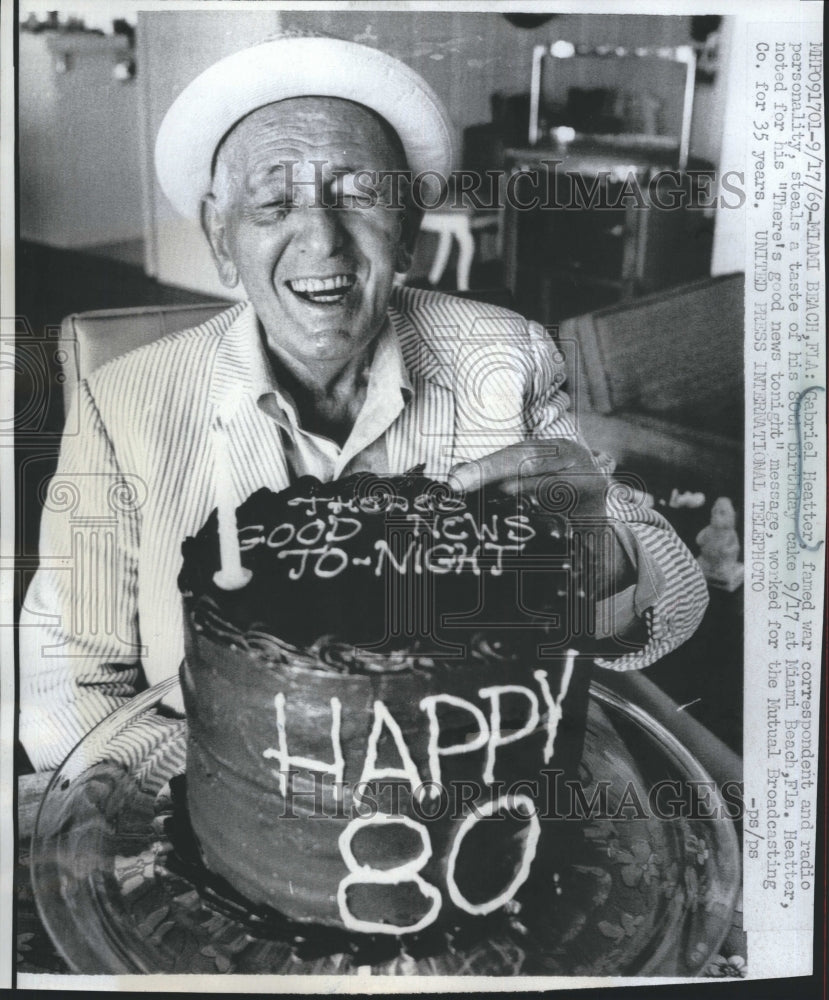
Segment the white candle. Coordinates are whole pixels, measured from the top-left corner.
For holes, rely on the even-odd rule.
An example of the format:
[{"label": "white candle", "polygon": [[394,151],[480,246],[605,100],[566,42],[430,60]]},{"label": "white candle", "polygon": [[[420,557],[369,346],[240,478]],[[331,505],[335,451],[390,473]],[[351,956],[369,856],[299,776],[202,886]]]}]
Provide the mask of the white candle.
[{"label": "white candle", "polygon": [[214,584],[225,590],[235,590],[244,587],[250,579],[252,574],[250,570],[242,566],[238,541],[238,529],[236,517],[236,497],[233,484],[229,450],[226,430],[218,419],[214,427],[213,441],[215,462],[214,470],[218,516],[218,527],[220,547],[220,569],[213,575]]}]

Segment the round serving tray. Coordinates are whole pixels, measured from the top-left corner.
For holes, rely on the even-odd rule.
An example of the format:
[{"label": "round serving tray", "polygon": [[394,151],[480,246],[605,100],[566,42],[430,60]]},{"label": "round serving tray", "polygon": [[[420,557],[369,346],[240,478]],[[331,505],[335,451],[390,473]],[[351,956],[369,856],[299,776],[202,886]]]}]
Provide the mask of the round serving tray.
[{"label": "round serving tray", "polygon": [[[101,723],[72,752],[47,786],[32,843],[32,883],[40,915],[58,949],[73,971],[96,974],[161,973],[350,974],[465,975],[618,975],[689,976],[699,974],[717,951],[729,927],[740,884],[740,854],[734,826],[714,784],[693,755],[662,724],[597,683],[592,686],[580,780],[587,803],[602,786],[608,795],[603,817],[567,821],[567,853],[551,871],[534,874],[505,909],[463,925],[401,939],[350,937],[344,933],[292,923],[266,908],[254,908],[203,869],[189,829],[183,779],[187,721],[166,716],[157,707],[178,682],[172,678],[135,697]],[[665,779],[677,788],[705,782],[703,818],[657,818],[648,808],[648,791]]]}]

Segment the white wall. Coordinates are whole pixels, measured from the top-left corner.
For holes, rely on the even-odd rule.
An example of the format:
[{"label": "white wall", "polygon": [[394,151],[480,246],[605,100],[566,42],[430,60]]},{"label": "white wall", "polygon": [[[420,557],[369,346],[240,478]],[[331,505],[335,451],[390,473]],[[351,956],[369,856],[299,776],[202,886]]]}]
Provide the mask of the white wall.
[{"label": "white wall", "polygon": [[[721,66],[718,83],[721,79],[722,121],[721,146],[718,160],[721,172],[734,171],[745,172],[748,122],[745,112],[746,67],[745,26],[748,19],[745,15],[728,17],[722,39]],[[725,274],[745,270],[745,237],[746,215],[744,208],[721,208],[716,212],[712,256],[712,275]],[[731,194],[728,199],[732,204],[737,199]],[[744,190],[748,190],[748,178],[746,174]]]},{"label": "white wall", "polygon": [[259,12],[191,11],[139,13],[136,42],[141,76],[141,116],[143,148],[143,175],[146,210],[146,270],[164,283],[184,287],[226,299],[242,292],[239,288],[230,292],[219,281],[205,240],[198,225],[179,216],[162,193],[155,176],[153,158],[155,138],[165,113],[176,96],[200,72],[222,57],[265,38],[279,28],[279,15],[272,10]]},{"label": "white wall", "polygon": [[[421,73],[445,102],[455,125],[458,151],[465,126],[490,121],[490,95],[496,91],[512,94],[528,91],[532,46],[562,37],[576,43],[620,45],[674,45],[690,43],[690,16],[563,14],[535,29],[519,29],[496,12],[386,11],[380,9],[289,11],[269,11],[156,11],[139,13],[137,42],[140,70],[147,221],[147,269],[162,281],[226,297],[228,293],[218,281],[199,227],[178,218],[158,188],[152,168],[152,145],[166,109],[189,80],[216,59],[260,40],[279,28],[309,28],[376,46],[395,54]],[[723,127],[724,81],[700,86],[697,91],[703,112],[695,117],[691,152],[717,160]]]},{"label": "white wall", "polygon": [[[142,239],[143,229],[137,87],[135,81],[120,82],[113,75],[113,67],[119,57],[129,53],[124,37],[21,32],[19,50],[19,94],[20,230],[22,238],[66,249]],[[56,61],[68,58],[67,72],[56,72]]]}]

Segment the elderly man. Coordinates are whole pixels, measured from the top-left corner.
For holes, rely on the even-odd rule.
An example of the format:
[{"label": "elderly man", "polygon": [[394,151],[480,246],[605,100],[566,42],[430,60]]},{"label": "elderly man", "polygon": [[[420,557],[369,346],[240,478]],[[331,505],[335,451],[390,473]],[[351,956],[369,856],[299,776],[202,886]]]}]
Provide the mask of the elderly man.
[{"label": "elderly man", "polygon": [[[52,493],[72,483],[73,509],[49,501],[43,515],[40,568],[28,593],[21,621],[21,738],[36,768],[54,767],[91,727],[141,687],[176,674],[183,655],[182,618],[176,582],[182,539],[198,531],[217,501],[216,426],[226,438],[232,464],[230,475],[239,502],[262,485],[278,491],[308,472],[326,481],[356,471],[400,473],[422,462],[428,474],[467,488],[493,482],[508,491],[533,487],[547,476],[574,487],[577,514],[602,519],[612,532],[616,555],[597,582],[604,620],[613,620],[617,636],[645,632],[645,642],[600,663],[618,670],[645,666],[687,638],[699,622],[707,596],[697,565],[659,514],[606,503],[607,480],[567,414],[562,357],[541,328],[507,311],[395,284],[395,275],[408,269],[418,222],[409,186],[389,179],[450,168],[449,124],[439,101],[419,76],[381,51],[330,38],[280,36],[220,61],[189,85],[170,110],[158,136],[156,163],[163,189],[179,211],[200,219],[224,285],[243,285],[247,299],[201,326],[160,340],[109,363],[80,384]],[[90,518],[104,526],[80,554],[71,539]],[[54,569],[55,559],[69,557],[69,567]]]}]

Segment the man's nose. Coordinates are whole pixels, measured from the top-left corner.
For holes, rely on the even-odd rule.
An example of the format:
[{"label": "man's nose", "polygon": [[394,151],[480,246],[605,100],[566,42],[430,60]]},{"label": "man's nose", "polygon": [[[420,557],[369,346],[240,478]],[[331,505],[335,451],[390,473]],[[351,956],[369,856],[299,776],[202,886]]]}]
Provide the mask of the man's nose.
[{"label": "man's nose", "polygon": [[295,238],[298,242],[300,251],[322,257],[331,257],[342,248],[346,241],[346,232],[342,222],[342,214],[335,206],[316,204],[306,206],[297,212],[298,230]]}]

